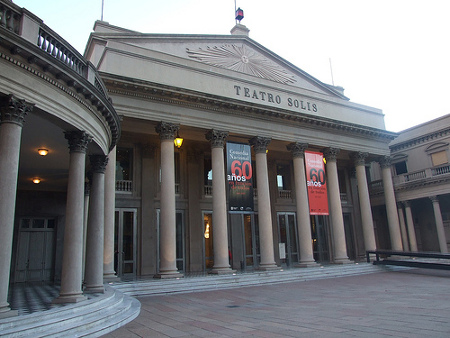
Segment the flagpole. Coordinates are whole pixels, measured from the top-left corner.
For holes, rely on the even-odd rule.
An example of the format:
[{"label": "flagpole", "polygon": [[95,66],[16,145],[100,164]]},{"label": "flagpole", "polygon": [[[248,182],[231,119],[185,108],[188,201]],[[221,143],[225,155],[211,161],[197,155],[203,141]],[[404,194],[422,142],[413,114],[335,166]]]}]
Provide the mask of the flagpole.
[{"label": "flagpole", "polygon": [[101,21],[103,21],[104,6],[104,0],[102,0],[101,16]]}]

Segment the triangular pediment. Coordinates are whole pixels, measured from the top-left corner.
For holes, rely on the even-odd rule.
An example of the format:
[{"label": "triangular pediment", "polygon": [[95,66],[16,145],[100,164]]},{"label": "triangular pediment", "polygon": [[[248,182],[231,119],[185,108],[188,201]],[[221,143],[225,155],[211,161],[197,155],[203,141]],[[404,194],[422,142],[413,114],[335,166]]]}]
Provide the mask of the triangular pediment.
[{"label": "triangular pediment", "polygon": [[197,62],[209,66],[212,72],[215,68],[228,70],[239,74],[234,75],[239,78],[240,74],[266,80],[273,82],[273,86],[280,84],[298,88],[343,99],[348,100],[338,88],[323,83],[254,41],[246,36],[238,35],[189,35],[167,34],[144,34],[109,25],[103,22],[97,22],[90,40],[95,39],[104,39],[138,47],[146,50],[153,51]]}]

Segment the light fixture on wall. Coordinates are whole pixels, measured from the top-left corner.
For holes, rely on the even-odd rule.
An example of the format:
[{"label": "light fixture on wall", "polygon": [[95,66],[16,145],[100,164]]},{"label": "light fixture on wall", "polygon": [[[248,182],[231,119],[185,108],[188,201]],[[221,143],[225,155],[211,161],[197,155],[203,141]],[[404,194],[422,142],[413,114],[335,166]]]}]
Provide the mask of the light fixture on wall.
[{"label": "light fixture on wall", "polygon": [[32,179],[32,182],[35,184],[39,184],[41,181],[41,179],[36,177]]},{"label": "light fixture on wall", "polygon": [[183,142],[183,138],[180,137],[178,132],[177,130],[177,135],[175,139],[174,140],[174,145],[178,148],[180,148],[181,147]]},{"label": "light fixture on wall", "polygon": [[38,150],[38,154],[42,156],[46,156],[48,153],[48,149],[41,148],[39,149]]}]

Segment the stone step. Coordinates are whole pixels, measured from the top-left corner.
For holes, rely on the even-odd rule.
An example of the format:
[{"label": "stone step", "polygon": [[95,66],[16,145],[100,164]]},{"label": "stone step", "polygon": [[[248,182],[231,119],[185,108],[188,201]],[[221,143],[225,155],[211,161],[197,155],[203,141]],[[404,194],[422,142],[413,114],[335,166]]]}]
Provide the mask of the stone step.
[{"label": "stone step", "polygon": [[112,331],[137,317],[140,310],[140,304],[137,300],[107,286],[104,294],[98,294],[85,301],[74,304],[66,304],[47,311],[37,312],[32,314],[0,320],[0,337],[48,337],[75,336],[79,337],[84,336],[96,337]]},{"label": "stone step", "polygon": [[384,268],[367,263],[354,264],[319,266],[311,268],[300,268],[278,271],[257,271],[250,273],[242,273],[226,275],[210,275],[192,278],[182,278],[161,280],[155,279],[127,282],[112,283],[112,287],[128,295],[135,296],[142,296],[175,293],[180,293],[206,291],[267,284],[284,283],[326,278],[331,278],[363,274],[379,272],[385,270]]}]

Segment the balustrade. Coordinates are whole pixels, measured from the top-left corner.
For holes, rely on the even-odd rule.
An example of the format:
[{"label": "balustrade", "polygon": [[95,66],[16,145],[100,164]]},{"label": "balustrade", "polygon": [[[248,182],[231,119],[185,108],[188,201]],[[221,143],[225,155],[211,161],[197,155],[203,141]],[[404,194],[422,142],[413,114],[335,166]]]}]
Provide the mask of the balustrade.
[{"label": "balustrade", "polygon": [[12,31],[17,34],[19,33],[20,29],[20,23],[21,13],[6,4],[0,4],[0,26]]},{"label": "balustrade", "polygon": [[116,183],[116,192],[121,193],[127,193],[131,194],[133,190],[133,181],[129,180],[117,180]]}]

